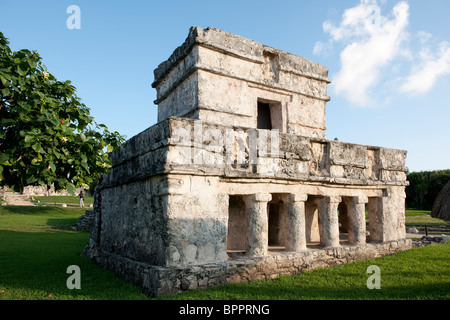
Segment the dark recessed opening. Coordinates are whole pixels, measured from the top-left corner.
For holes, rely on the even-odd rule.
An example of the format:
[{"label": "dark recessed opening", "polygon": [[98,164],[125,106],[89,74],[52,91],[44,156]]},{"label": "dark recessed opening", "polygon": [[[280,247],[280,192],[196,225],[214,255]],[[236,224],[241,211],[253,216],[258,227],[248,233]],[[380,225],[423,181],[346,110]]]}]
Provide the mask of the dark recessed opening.
[{"label": "dark recessed opening", "polygon": [[258,102],[257,126],[257,129],[262,129],[271,130],[272,128],[272,123],[271,119],[270,106],[268,103]]},{"label": "dark recessed opening", "polygon": [[269,205],[268,224],[269,228],[268,229],[268,244],[272,246],[276,245],[280,245],[282,241],[280,241],[281,218],[280,207],[279,203],[270,203]]}]

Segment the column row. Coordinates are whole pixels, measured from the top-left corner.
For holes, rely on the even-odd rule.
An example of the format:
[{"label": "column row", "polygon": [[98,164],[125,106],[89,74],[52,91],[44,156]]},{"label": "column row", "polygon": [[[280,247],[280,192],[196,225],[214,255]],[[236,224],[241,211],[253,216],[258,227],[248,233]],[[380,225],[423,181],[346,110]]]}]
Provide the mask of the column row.
[{"label": "column row", "polygon": [[[368,201],[367,197],[361,196],[343,198],[334,196],[324,196],[322,197],[315,197],[312,201],[317,208],[318,214],[318,225],[320,237],[320,245],[324,247],[336,247],[340,245],[340,239],[338,211],[340,204],[344,203],[346,209],[341,211],[341,216],[345,215],[347,219],[346,224],[348,235],[348,240],[350,244],[364,244],[366,241],[366,229],[365,206]],[[269,218],[269,203],[272,199],[272,195],[259,193],[245,197],[246,209],[248,220],[248,224],[246,242],[246,251],[248,256],[263,256],[267,254],[268,250]],[[281,197],[283,202],[285,215],[284,219],[284,245],[286,250],[295,252],[302,251],[307,249],[307,233],[305,205],[309,197],[305,194],[286,194]]]}]

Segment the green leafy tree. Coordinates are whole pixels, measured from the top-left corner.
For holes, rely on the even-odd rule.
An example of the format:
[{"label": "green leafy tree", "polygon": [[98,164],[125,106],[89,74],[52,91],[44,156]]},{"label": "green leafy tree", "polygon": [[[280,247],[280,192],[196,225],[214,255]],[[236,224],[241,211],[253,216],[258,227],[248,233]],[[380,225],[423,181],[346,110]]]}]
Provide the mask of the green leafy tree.
[{"label": "green leafy tree", "polygon": [[432,207],[439,193],[445,185],[450,179],[450,169],[445,170],[426,171],[416,172],[407,173],[407,178],[410,184],[406,189],[406,204],[408,208],[413,208],[427,210],[431,210]]},{"label": "green leafy tree", "polygon": [[96,180],[102,173],[106,173],[112,165],[107,153],[114,150],[125,140],[118,132],[110,132],[106,126],[95,122],[88,109],[75,94],[76,88],[68,81],[59,81],[48,71],[37,52],[24,49],[14,52],[10,49],[8,41],[0,31],[0,185],[9,187],[16,191],[21,191],[26,185],[35,185],[54,186],[56,190],[66,189],[72,192],[76,187],[85,186]]}]

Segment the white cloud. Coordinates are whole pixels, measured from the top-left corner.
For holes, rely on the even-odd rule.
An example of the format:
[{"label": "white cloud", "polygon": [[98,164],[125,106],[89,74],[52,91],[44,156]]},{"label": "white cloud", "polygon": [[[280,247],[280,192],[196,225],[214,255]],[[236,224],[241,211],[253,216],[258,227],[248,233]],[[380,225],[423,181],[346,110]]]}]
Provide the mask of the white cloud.
[{"label": "white cloud", "polygon": [[[439,77],[445,75],[450,74],[450,42],[443,41],[439,45],[437,52],[433,52],[429,47],[423,47],[419,53],[419,62],[413,67],[409,76],[402,81],[402,85],[399,88],[401,92],[407,92],[417,94],[422,94],[428,92],[433,86]],[[422,43],[424,44],[430,39],[430,35],[425,33],[426,37],[421,39]]]},{"label": "white cloud", "polygon": [[409,22],[409,6],[406,1],[399,1],[388,14],[382,14],[382,8],[386,4],[386,0],[360,0],[359,4],[344,11],[338,25],[326,20],[323,24],[323,30],[328,36],[327,41],[317,41],[312,52],[316,55],[326,55],[332,53],[334,48],[339,46],[340,54],[340,69],[330,75],[333,81],[330,88],[338,95],[342,96],[356,105],[363,106],[379,105],[389,101],[392,96],[401,93],[424,94],[430,91],[439,79],[450,74],[450,42],[446,41],[438,42],[429,32],[421,31],[410,34],[407,29]]},{"label": "white cloud", "polygon": [[324,55],[331,51],[332,47],[332,42],[331,40],[325,43],[320,41],[318,41],[316,42],[314,47],[313,50],[313,54],[316,55]]},{"label": "white cloud", "polygon": [[329,21],[324,22],[323,30],[330,35],[329,44],[316,43],[314,53],[319,54],[336,42],[341,42],[345,46],[340,55],[341,68],[333,77],[333,85],[337,94],[341,94],[357,105],[368,105],[371,101],[370,91],[380,80],[382,69],[399,56],[404,54],[402,44],[408,36],[406,29],[409,15],[409,5],[405,2],[400,2],[394,7],[390,16],[383,16],[376,0],[361,0],[360,4],[345,11],[339,25],[335,26]]}]

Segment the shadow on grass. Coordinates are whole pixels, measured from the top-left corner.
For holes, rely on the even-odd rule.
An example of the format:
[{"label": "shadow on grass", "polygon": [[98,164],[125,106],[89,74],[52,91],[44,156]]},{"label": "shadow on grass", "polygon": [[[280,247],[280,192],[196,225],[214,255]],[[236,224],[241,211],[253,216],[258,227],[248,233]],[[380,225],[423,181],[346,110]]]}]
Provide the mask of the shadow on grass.
[{"label": "shadow on grass", "polygon": [[78,218],[53,218],[51,219],[47,219],[47,225],[51,227],[52,229],[65,230],[73,230],[72,227],[75,226],[76,223]]},{"label": "shadow on grass", "polygon": [[[0,300],[33,299],[31,300],[52,299],[145,299],[140,289],[118,278],[111,272],[97,265],[91,260],[80,255],[88,241],[89,233],[85,232],[50,231],[42,232],[21,232],[0,230],[0,291]],[[67,268],[71,265],[78,265],[81,270],[81,290],[69,290],[66,284],[68,277],[72,274],[67,274]]]}]

